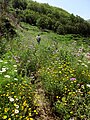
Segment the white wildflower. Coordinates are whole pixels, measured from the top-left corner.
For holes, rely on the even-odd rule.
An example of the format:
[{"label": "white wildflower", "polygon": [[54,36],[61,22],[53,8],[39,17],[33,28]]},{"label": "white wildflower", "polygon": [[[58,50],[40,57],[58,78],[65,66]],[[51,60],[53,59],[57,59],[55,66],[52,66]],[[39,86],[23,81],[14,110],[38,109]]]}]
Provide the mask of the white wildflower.
[{"label": "white wildflower", "polygon": [[87,84],[87,87],[90,87],[90,84]]},{"label": "white wildflower", "polygon": [[19,110],[15,109],[15,114],[18,114],[19,112]]},{"label": "white wildflower", "polygon": [[8,75],[3,76],[6,78],[10,78],[10,76]]},{"label": "white wildflower", "polygon": [[20,106],[15,103],[14,105],[18,110],[19,107]]},{"label": "white wildflower", "polygon": [[4,62],[6,64],[9,62]]},{"label": "white wildflower", "polygon": [[81,88],[85,89],[84,85],[82,85]]},{"label": "white wildflower", "polygon": [[18,101],[18,98],[16,98],[16,101]]},{"label": "white wildflower", "polygon": [[14,98],[11,98],[9,99],[11,103],[12,102],[14,101]]},{"label": "white wildflower", "polygon": [[83,65],[87,68],[89,67],[87,65]]},{"label": "white wildflower", "polygon": [[17,67],[17,65],[13,65],[13,67]]},{"label": "white wildflower", "polygon": [[90,61],[88,61],[88,65],[90,62]]},{"label": "white wildflower", "polygon": [[1,73],[6,72],[6,68],[2,68],[2,70],[0,70],[0,74],[3,74]]},{"label": "white wildflower", "polygon": [[17,70],[14,70],[14,72],[17,72]]},{"label": "white wildflower", "polygon": [[81,65],[88,68],[88,66],[84,63],[81,64]]},{"label": "white wildflower", "polygon": [[11,116],[14,116],[14,114],[11,114]]},{"label": "white wildflower", "polygon": [[28,63],[30,63],[30,60],[27,60]]},{"label": "white wildflower", "polygon": [[78,60],[78,62],[83,62],[80,60]]},{"label": "white wildflower", "polygon": [[19,79],[15,78],[13,79],[17,81]]},{"label": "white wildflower", "polygon": [[85,63],[80,64],[84,66],[85,66]]},{"label": "white wildflower", "polygon": [[2,72],[6,72],[6,68],[2,68]]},{"label": "white wildflower", "polygon": [[14,106],[18,109],[19,107],[19,105]]}]

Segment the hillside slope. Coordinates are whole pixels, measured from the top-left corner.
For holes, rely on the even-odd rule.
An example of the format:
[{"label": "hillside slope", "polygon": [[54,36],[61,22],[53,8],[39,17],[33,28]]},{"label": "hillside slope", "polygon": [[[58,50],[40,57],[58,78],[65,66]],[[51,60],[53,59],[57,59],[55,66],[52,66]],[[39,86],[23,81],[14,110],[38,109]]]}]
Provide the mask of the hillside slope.
[{"label": "hillside slope", "polygon": [[[89,54],[90,46],[90,38],[83,38],[79,35],[60,35],[55,33],[51,30],[45,31],[40,30],[38,27],[28,24],[24,22],[20,22],[16,28],[17,36],[12,38],[7,41],[7,39],[3,37],[2,41],[6,42],[5,46],[3,47],[5,51],[2,55],[0,59],[0,101],[4,101],[0,103],[0,119],[25,120],[60,120],[67,119],[65,120],[72,119],[78,119],[82,120],[82,118],[89,120],[90,116],[90,52]],[[39,45],[37,42],[36,37],[39,33],[41,37],[41,41]]]},{"label": "hillside slope", "polygon": [[19,0],[13,0],[13,1],[11,0],[11,2],[9,4],[8,10],[16,19],[17,17],[18,23],[21,22],[25,22],[30,24],[31,25],[37,26],[41,29],[46,30],[46,29],[51,30],[59,34],[79,34],[85,36],[89,36],[90,34],[90,24],[82,18],[79,16],[75,16],[60,8],[54,7],[47,4],[42,4],[35,2],[31,0],[26,1],[24,0],[23,1]]}]

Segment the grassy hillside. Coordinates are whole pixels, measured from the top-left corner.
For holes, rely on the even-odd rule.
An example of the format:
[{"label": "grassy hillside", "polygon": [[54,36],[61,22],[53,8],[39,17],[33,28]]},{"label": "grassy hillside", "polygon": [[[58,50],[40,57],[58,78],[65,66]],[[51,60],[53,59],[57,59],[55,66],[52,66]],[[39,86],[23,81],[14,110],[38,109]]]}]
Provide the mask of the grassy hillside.
[{"label": "grassy hillside", "polygon": [[[0,59],[0,102],[0,115],[0,119],[13,120],[43,120],[47,119],[58,120],[67,119],[65,120],[72,119],[81,119],[79,120],[85,119],[89,120],[90,116],[90,50],[90,38],[81,37],[80,35],[60,35],[55,33],[51,31],[44,32],[39,29],[35,26],[30,25],[22,22],[17,28],[16,32],[18,36],[8,40],[5,45],[3,50],[4,54],[3,53]],[[39,46],[36,40],[36,35],[41,34],[41,41]],[[1,40],[6,41],[6,37]]]}]

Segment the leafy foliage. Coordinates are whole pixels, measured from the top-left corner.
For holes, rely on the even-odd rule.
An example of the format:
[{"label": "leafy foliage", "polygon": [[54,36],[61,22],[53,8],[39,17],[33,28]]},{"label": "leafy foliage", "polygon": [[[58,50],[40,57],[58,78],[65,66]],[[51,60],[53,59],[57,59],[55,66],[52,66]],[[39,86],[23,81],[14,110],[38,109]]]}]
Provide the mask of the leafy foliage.
[{"label": "leafy foliage", "polygon": [[79,34],[84,36],[88,36],[90,33],[90,24],[82,18],[81,17],[76,15],[75,17],[73,14],[70,14],[66,11],[60,8],[50,6],[47,4],[42,4],[32,1],[31,0],[27,2],[26,1],[22,1],[18,0],[17,1],[13,1],[13,7],[19,11],[19,13],[17,15],[20,20],[30,24],[36,25],[40,28],[45,29],[53,30],[53,31],[58,33],[59,34]]},{"label": "leafy foliage", "polygon": [[18,8],[18,9],[22,9],[22,10],[26,9],[27,5],[27,2],[24,0],[13,0],[12,4],[15,9]]}]

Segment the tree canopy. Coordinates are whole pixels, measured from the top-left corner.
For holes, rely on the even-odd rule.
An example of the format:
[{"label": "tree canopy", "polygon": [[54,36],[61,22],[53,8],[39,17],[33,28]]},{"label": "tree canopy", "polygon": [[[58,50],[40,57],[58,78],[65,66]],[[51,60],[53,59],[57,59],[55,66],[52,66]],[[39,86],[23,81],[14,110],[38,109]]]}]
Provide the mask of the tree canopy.
[{"label": "tree canopy", "polygon": [[[6,2],[9,3],[9,10],[10,10],[9,12],[13,13],[20,23],[21,21],[24,22],[29,23],[29,24],[38,26],[39,28],[44,29],[52,30],[57,33],[60,34],[79,34],[85,36],[86,36],[90,35],[90,23],[84,20],[84,19],[77,15],[71,14],[64,10],[60,8],[51,6],[48,4],[44,3],[44,4],[36,2],[35,0],[35,2],[31,0],[9,0],[11,1],[6,0],[6,1],[4,0],[4,3],[6,3]],[[7,9],[5,8],[4,7],[5,4],[3,5],[3,9]]]}]

